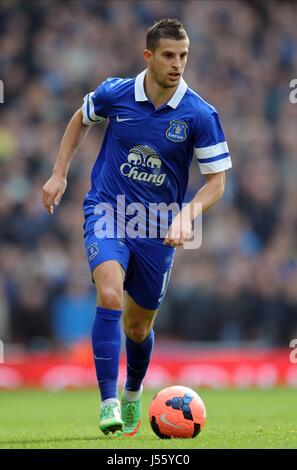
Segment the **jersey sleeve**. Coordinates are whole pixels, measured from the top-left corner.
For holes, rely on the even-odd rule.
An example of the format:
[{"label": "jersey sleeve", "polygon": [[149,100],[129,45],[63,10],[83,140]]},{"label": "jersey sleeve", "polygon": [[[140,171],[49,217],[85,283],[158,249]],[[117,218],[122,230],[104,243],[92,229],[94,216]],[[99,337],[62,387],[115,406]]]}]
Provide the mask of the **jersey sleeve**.
[{"label": "jersey sleeve", "polygon": [[83,114],[83,123],[87,125],[92,125],[104,121],[109,115],[111,106],[112,98],[112,89],[111,85],[112,79],[107,79],[96,88],[96,90],[89,93],[83,98],[82,112]]},{"label": "jersey sleeve", "polygon": [[203,126],[197,133],[194,146],[195,146],[195,154],[200,168],[201,174],[216,173],[226,170],[232,167],[232,164],[226,140],[219,119],[218,113],[215,110],[206,120],[205,124]]}]

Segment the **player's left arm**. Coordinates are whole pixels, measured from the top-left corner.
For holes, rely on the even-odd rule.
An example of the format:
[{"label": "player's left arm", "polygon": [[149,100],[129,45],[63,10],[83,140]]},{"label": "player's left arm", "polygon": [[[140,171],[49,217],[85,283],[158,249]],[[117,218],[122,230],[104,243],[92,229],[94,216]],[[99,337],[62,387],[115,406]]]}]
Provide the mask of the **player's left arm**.
[{"label": "player's left arm", "polygon": [[202,188],[198,191],[190,203],[182,209],[180,213],[174,218],[163,243],[168,244],[174,247],[183,245],[185,241],[192,238],[192,223],[199,213],[203,213],[213,206],[223,195],[225,187],[225,170],[231,168],[232,164],[227,143],[222,129],[217,111],[213,107],[212,110],[202,125],[197,122],[194,137],[195,143],[194,145],[196,158],[201,172],[205,179],[205,183]]},{"label": "player's left arm", "polygon": [[204,175],[205,183],[202,188],[198,191],[190,203],[189,202],[190,209],[191,223],[195,219],[200,212],[204,213],[210,208],[215,205],[218,200],[223,196],[225,189],[225,171],[220,171],[222,172],[206,174]]},{"label": "player's left arm", "polygon": [[201,189],[196,194],[192,200],[181,211],[173,220],[163,244],[168,244],[174,247],[183,245],[185,241],[190,239],[192,236],[192,224],[194,220],[201,212],[205,212],[210,208],[223,196],[225,188],[225,170],[217,173],[204,174],[205,183]]}]

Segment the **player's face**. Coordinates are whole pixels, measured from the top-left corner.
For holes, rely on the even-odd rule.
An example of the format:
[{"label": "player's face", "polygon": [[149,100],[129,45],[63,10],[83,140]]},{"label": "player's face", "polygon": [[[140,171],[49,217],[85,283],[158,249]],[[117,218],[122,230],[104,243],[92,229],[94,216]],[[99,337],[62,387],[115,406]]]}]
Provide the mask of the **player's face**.
[{"label": "player's face", "polygon": [[177,87],[184,71],[186,65],[189,45],[189,39],[180,40],[166,39],[159,39],[158,47],[153,51],[145,50],[145,56],[148,67],[158,85],[164,88],[170,88]]}]

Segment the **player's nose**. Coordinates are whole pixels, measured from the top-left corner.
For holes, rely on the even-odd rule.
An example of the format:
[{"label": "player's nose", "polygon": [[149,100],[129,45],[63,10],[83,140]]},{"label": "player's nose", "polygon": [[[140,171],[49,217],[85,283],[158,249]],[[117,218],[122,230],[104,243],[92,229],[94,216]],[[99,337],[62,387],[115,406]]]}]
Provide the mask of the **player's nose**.
[{"label": "player's nose", "polygon": [[179,57],[175,58],[172,65],[174,69],[175,72],[180,72],[181,68],[181,62],[179,58],[177,58]]}]

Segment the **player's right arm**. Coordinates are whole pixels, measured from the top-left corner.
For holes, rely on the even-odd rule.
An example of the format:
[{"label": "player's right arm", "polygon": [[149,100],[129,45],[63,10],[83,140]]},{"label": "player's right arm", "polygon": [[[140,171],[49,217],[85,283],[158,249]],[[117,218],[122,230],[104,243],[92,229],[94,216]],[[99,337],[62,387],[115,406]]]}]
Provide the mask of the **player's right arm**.
[{"label": "player's right arm", "polygon": [[72,117],[66,129],[61,142],[57,158],[53,170],[52,175],[43,187],[43,203],[50,215],[54,213],[54,205],[58,205],[66,189],[67,183],[67,176],[71,160],[82,142],[88,131],[92,125],[103,121],[109,117],[112,100],[112,95],[115,85],[122,79],[114,78],[108,78],[97,87],[95,91],[89,93],[84,97],[82,106]]},{"label": "player's right arm", "polygon": [[61,142],[57,158],[53,168],[52,176],[48,180],[43,187],[43,203],[49,214],[53,214],[54,209],[54,205],[58,205],[67,187],[67,176],[71,160],[85,137],[90,127],[83,122],[83,118],[82,109],[78,109],[72,117],[66,129]]}]

